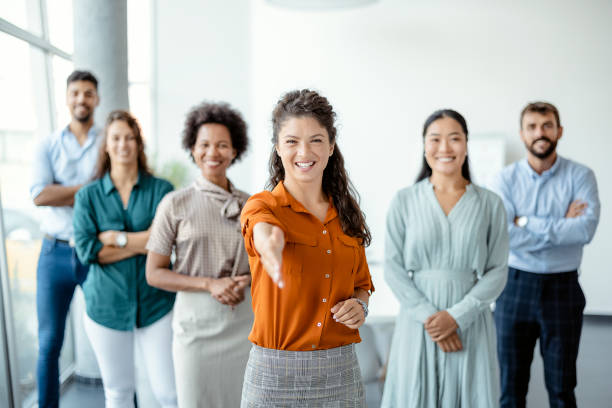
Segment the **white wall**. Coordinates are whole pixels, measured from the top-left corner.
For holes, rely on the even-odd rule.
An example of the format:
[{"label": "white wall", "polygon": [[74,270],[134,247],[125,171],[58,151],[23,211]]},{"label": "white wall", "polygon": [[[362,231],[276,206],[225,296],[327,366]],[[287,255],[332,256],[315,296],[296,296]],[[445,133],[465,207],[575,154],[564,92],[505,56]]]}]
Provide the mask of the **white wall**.
[{"label": "white wall", "polygon": [[[472,135],[503,135],[506,139],[507,163],[524,157],[524,148],[518,139],[518,114],[526,102],[541,99],[553,102],[560,109],[565,135],[558,148],[561,154],[590,166],[598,176],[602,209],[601,221],[595,239],[585,250],[581,279],[588,301],[587,312],[612,314],[610,265],[603,252],[611,249],[612,213],[607,204],[612,202],[612,186],[605,178],[612,173],[612,165],[608,159],[612,146],[607,119],[612,111],[612,54],[610,50],[612,3],[604,0],[574,1],[467,2],[382,0],[376,5],[348,11],[316,12],[290,11],[270,6],[262,0],[252,2],[251,31],[251,135],[254,141],[252,181],[253,190],[261,190],[266,179],[271,110],[282,93],[293,88],[314,87],[327,95],[339,114],[340,126],[338,142],[346,157],[350,174],[362,197],[362,204],[374,234],[374,244],[369,252],[369,260],[381,261],[386,208],[395,190],[412,183],[420,163],[422,121],[436,108],[451,107],[465,114]],[[381,294],[388,292],[378,271],[376,281]],[[176,85],[186,86],[185,81],[177,81],[172,88],[176,93]]]},{"label": "white wall", "polygon": [[[194,106],[204,100],[228,102],[240,111],[249,124],[250,112],[249,76],[250,68],[250,51],[248,39],[250,35],[250,6],[248,0],[218,1],[182,0],[178,3],[167,0],[152,0],[152,96],[152,126],[154,130],[155,151],[161,163],[171,160],[184,160],[195,176],[197,169],[181,146],[181,134],[186,114]],[[252,165],[250,155],[230,168],[229,175],[236,186],[247,191],[251,190],[250,169]]]}]

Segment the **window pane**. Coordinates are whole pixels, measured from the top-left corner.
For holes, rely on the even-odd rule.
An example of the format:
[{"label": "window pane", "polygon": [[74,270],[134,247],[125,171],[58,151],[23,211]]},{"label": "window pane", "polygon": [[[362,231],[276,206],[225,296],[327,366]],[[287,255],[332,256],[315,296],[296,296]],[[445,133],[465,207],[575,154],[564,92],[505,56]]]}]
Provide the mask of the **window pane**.
[{"label": "window pane", "polygon": [[72,0],[47,0],[47,10],[49,33],[49,39],[52,44],[60,49],[69,53],[73,53],[73,15]]},{"label": "window pane", "polygon": [[0,0],[0,17],[15,25],[36,35],[42,36],[42,32],[40,14],[40,8],[38,0]]},{"label": "window pane", "polygon": [[32,85],[38,82],[33,67],[42,71],[44,67],[39,65],[44,61],[42,52],[13,37],[0,33],[0,46],[11,58],[4,61],[0,66],[0,112],[4,112],[0,121],[0,179],[2,207],[5,231],[10,296],[13,316],[7,316],[7,320],[11,320],[14,331],[18,368],[12,375],[18,375],[22,398],[26,399],[36,388],[35,378],[37,351],[36,286],[36,263],[40,249],[41,239],[38,220],[32,216],[34,207],[29,195],[28,187],[31,176],[31,159],[38,136],[41,131],[34,101],[35,98],[46,98],[46,89],[37,89]]},{"label": "window pane", "polygon": [[55,123],[56,127],[65,127],[70,121],[70,114],[66,106],[66,86],[67,88],[66,80],[67,78],[73,70],[73,62],[57,56],[52,56],[53,84],[55,107]]},{"label": "window pane", "polygon": [[[39,221],[44,214],[34,206],[29,191],[35,149],[41,137],[48,135],[51,131],[48,118],[49,88],[46,84],[44,54],[39,50],[16,38],[0,33],[0,49],[12,56],[0,65],[0,190],[5,231],[3,237],[5,241],[12,316],[6,316],[14,330],[14,341],[17,365],[12,374],[16,376],[20,385],[20,398],[26,406],[34,400],[36,387],[36,362],[38,350],[36,300],[36,268],[41,245],[42,234],[39,229]],[[71,345],[72,339],[68,333],[65,341],[59,368],[63,370],[74,360]]]},{"label": "window pane", "polygon": [[151,31],[150,0],[130,0],[128,3],[128,51],[129,55],[128,62],[128,78],[130,83],[136,82],[140,83],[149,81],[151,60],[150,52],[151,44]]}]

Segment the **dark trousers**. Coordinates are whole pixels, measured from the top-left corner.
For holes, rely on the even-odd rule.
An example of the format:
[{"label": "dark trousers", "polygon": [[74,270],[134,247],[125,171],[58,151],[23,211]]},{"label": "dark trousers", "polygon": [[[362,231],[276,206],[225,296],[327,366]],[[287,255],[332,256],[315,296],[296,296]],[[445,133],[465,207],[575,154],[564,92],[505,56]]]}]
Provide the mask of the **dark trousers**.
[{"label": "dark trousers", "polygon": [[540,338],[540,350],[544,365],[545,382],[549,397],[550,407],[577,407],[574,392],[576,384],[576,364],[582,327],[585,298],[579,283],[576,271],[551,274],[537,274],[509,268],[508,283],[496,303],[495,316],[498,344],[498,356],[500,365],[502,394],[500,404],[502,408],[511,407],[525,407],[531,367],[536,340]]},{"label": "dark trousers", "polygon": [[59,401],[59,357],[63,341],[67,315],[75,287],[83,282],[86,276],[88,268],[82,265],[78,260],[74,249],[67,244],[56,240],[43,239],[42,247],[37,269],[37,307],[39,352],[37,364],[38,402],[40,408],[58,407]]}]

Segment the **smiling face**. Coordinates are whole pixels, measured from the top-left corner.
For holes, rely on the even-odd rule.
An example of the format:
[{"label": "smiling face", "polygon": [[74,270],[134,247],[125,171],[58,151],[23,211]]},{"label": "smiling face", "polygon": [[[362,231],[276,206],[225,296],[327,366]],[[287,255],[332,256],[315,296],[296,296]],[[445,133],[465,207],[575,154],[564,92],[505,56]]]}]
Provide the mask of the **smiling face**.
[{"label": "smiling face", "polygon": [[563,130],[562,126],[558,126],[556,118],[553,112],[548,112],[544,114],[536,112],[526,112],[523,117],[520,131],[521,139],[530,153],[534,156],[540,159],[544,159],[552,155],[555,151],[558,140],[562,137]]},{"label": "smiling face", "polygon": [[431,123],[427,129],[424,140],[425,158],[433,173],[440,173],[448,176],[461,174],[463,163],[465,162],[467,153],[467,138],[459,122],[449,117],[443,117]]},{"label": "smiling face", "polygon": [[203,176],[208,180],[218,185],[227,184],[226,179],[226,173],[227,169],[231,164],[237,153],[233,147],[230,133],[227,127],[223,125],[215,123],[207,123],[200,126],[198,130],[195,143],[191,150],[192,156],[196,164],[201,170]]},{"label": "smiling face", "polygon": [[93,119],[93,113],[99,102],[97,91],[95,86],[91,81],[79,80],[68,83],[66,97],[66,103],[72,118],[82,123],[86,123]]},{"label": "smiling face", "polygon": [[133,130],[125,120],[114,120],[108,127],[106,133],[106,151],[110,158],[111,166],[120,165],[138,165],[138,153],[142,147],[139,142]]},{"label": "smiling face", "polygon": [[334,146],[330,142],[328,132],[315,118],[307,116],[300,117],[290,117],[283,123],[278,135],[278,140],[276,146],[276,152],[280,156],[285,173],[285,180],[294,183],[322,183],[323,173],[327,165],[329,158],[333,152]]}]

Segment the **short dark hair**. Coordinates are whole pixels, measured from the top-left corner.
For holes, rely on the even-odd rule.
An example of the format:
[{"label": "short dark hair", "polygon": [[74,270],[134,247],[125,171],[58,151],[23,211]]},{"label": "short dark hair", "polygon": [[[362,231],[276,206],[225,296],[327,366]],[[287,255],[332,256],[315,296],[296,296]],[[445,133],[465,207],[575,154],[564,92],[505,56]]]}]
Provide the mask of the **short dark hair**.
[{"label": "short dark hair", "polygon": [[182,146],[186,151],[191,151],[197,140],[197,134],[201,126],[208,123],[213,123],[225,126],[229,130],[232,146],[236,151],[236,156],[231,163],[238,161],[247,150],[249,142],[247,134],[247,125],[239,111],[233,108],[227,103],[222,102],[218,103],[204,102],[192,108],[187,115],[182,136]]},{"label": "short dark hair", "polygon": [[68,76],[67,81],[67,88],[72,82],[81,81],[87,81],[92,82],[96,90],[98,89],[98,81],[96,77],[89,71],[75,70]]},{"label": "short dark hair", "polygon": [[[459,123],[465,135],[467,143],[468,137],[468,129],[466,119],[458,112],[451,109],[441,109],[432,113],[426,120],[423,127],[422,137],[425,138],[428,129],[431,124],[437,120],[447,117],[452,119]],[[432,177],[432,170],[423,154],[422,166],[416,180],[417,183],[426,178]],[[471,182],[471,174],[469,166],[469,159],[467,155],[461,169],[463,178]]]},{"label": "short dark hair", "polygon": [[535,101],[537,102],[532,102],[525,106],[521,112],[520,119],[520,126],[522,130],[522,128],[524,115],[529,112],[530,113],[538,113],[542,115],[545,115],[549,113],[553,113],[555,117],[558,127],[561,126],[560,122],[560,118],[558,110],[555,106],[550,103],[541,101]]}]

